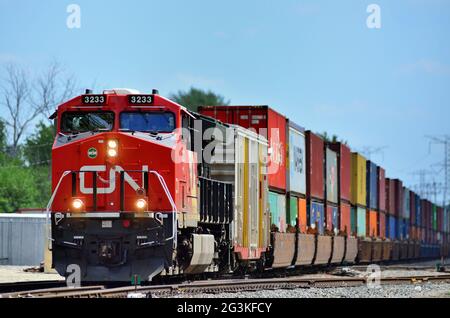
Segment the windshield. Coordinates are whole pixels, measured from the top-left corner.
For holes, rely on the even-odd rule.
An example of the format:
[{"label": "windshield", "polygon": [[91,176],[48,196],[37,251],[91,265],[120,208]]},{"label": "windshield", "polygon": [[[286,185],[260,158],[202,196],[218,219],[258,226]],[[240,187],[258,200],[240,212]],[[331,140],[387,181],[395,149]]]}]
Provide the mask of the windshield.
[{"label": "windshield", "polygon": [[114,112],[67,112],[63,113],[61,123],[61,131],[68,133],[76,133],[101,130],[104,131],[108,131],[112,130],[114,121]]},{"label": "windshield", "polygon": [[120,114],[120,129],[127,130],[135,131],[156,132],[172,132],[175,128],[175,117],[173,113],[169,112],[125,112]]}]

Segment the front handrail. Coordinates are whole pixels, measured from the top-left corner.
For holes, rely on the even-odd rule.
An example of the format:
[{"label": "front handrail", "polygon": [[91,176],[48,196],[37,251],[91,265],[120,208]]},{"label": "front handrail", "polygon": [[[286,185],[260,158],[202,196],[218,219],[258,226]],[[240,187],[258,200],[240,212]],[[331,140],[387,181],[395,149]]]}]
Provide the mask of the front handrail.
[{"label": "front handrail", "polygon": [[[167,241],[173,239],[173,247],[176,248],[177,246],[177,217],[178,211],[175,203],[166,183],[164,178],[161,174],[154,170],[124,170],[120,172],[139,172],[150,173],[156,176],[167,197],[172,208],[172,235],[164,240]],[[46,208],[46,218],[48,230],[47,235],[48,240],[49,244],[49,249],[51,250],[50,244],[55,240],[52,238],[51,229],[51,223],[50,210],[57,193],[62,182],[65,177],[70,174],[75,173],[80,173],[91,172],[95,174],[98,171],[87,171],[65,170],[61,176],[51,196]],[[96,191],[94,190],[94,195],[96,195]]]}]

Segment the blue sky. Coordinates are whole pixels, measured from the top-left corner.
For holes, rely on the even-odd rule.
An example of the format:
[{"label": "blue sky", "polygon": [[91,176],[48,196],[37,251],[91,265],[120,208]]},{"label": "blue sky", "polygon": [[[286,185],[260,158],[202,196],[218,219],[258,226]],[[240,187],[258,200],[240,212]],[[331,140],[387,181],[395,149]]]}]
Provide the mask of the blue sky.
[{"label": "blue sky", "polygon": [[[218,91],[234,104],[269,104],[302,126],[315,131],[327,131],[347,140],[354,149],[368,147],[384,147],[384,155],[374,154],[371,159],[387,169],[388,176],[402,178],[410,187],[419,181],[410,172],[426,168],[442,159],[442,146],[433,146],[430,153],[426,135],[449,134],[450,104],[450,0],[405,0],[289,1],[237,0],[217,1],[196,0],[148,1],[112,1],[0,0],[0,63],[17,62],[36,72],[55,59],[64,64],[78,79],[82,87],[95,85],[97,90],[114,87],[131,87],[146,91],[157,87],[162,95],[192,86]],[[70,29],[66,27],[67,7],[71,2],[81,6],[81,29]],[[372,2],[381,7],[381,29],[370,29],[366,27],[367,7]]]}]

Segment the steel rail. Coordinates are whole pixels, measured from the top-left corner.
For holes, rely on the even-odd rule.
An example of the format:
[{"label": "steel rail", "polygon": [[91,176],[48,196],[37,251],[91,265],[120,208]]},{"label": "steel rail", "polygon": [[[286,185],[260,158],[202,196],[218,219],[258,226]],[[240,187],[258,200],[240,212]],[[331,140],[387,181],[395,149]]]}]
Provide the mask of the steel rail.
[{"label": "steel rail", "polygon": [[[246,291],[252,291],[274,289],[317,288],[348,287],[363,286],[368,283],[369,278],[365,277],[314,278],[294,277],[287,278],[212,280],[170,285],[106,288],[103,286],[92,286],[76,288],[69,288],[47,289],[36,291],[14,293],[5,295],[8,297],[15,298],[35,297],[36,298],[129,298],[132,294],[144,297],[168,297],[177,295],[190,294],[192,295],[206,293],[232,293]],[[381,285],[400,284],[414,284],[424,282],[450,282],[450,275],[416,275],[400,277],[384,277],[380,278]]]}]

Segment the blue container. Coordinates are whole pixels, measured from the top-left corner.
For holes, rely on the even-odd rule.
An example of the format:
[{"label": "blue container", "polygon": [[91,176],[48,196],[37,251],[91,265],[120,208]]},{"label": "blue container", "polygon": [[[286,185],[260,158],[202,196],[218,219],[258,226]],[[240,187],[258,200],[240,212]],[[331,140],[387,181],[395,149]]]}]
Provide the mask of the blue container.
[{"label": "blue container", "polygon": [[408,239],[409,237],[409,227],[408,220],[403,220],[403,239]]},{"label": "blue container", "polygon": [[397,221],[395,217],[393,216],[389,216],[389,220],[388,225],[389,223],[388,237],[391,239],[396,239],[397,237],[398,230],[397,227]]},{"label": "blue container", "polygon": [[421,215],[422,217],[421,209],[420,196],[416,194],[415,202],[416,204],[416,213],[415,222],[415,226],[421,226]]},{"label": "blue container", "polygon": [[377,169],[377,165],[370,161],[367,161],[366,164],[366,203],[369,208],[373,210],[377,209],[378,207],[378,190]]},{"label": "blue container", "polygon": [[310,204],[310,224],[316,224],[318,227],[318,233],[322,235],[324,234],[324,224],[325,220],[324,213],[324,205],[321,203],[317,203],[319,202],[312,201]]}]

